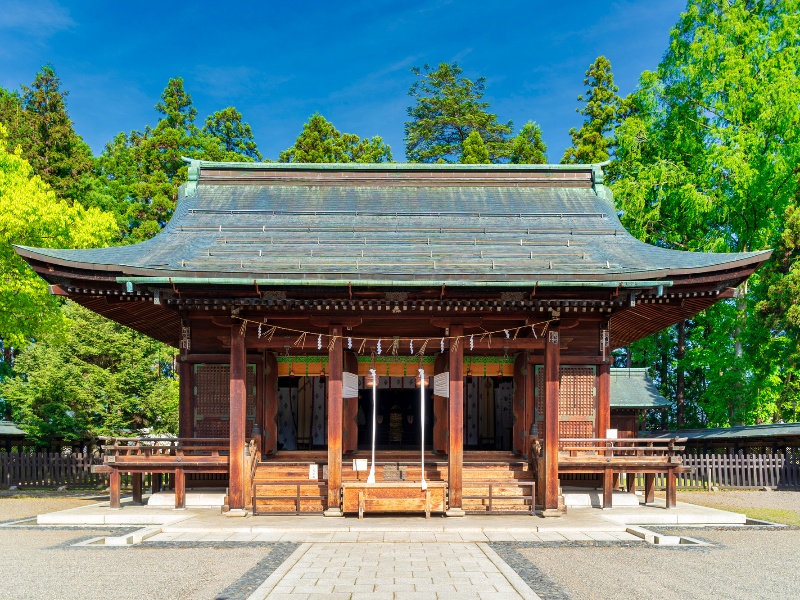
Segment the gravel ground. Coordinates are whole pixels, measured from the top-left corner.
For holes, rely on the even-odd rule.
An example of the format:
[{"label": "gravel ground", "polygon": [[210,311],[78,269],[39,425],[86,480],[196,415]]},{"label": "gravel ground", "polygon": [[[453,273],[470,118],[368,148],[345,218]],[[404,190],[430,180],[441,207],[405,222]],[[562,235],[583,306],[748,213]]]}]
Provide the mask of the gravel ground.
[{"label": "gravel ground", "polygon": [[687,502],[711,507],[747,513],[748,509],[759,508],[763,509],[790,510],[800,512],[800,491],[759,491],[724,490],[716,492],[692,491],[678,491],[678,501]]},{"label": "gravel ground", "polygon": [[[0,599],[30,599],[79,598],[83,600],[150,599],[210,599],[247,597],[235,592],[237,582],[269,557],[271,545],[260,545],[215,546],[199,544],[195,547],[176,544],[155,547],[147,544],[124,548],[70,547],[71,543],[109,533],[99,529],[63,529],[7,526],[0,529],[0,546],[3,557],[0,563]],[[259,583],[270,574],[266,571],[263,577],[256,577]]]},{"label": "gravel ground", "polygon": [[664,600],[709,597],[724,599],[742,599],[763,598],[796,600],[800,594],[800,531],[755,529],[725,530],[688,528],[684,530],[670,529],[669,534],[698,538],[714,543],[714,547],[675,547],[633,546],[567,547],[549,546],[527,547],[517,544],[517,551],[533,565],[533,578],[543,578],[541,598],[572,598],[589,600],[628,597],[658,598]]},{"label": "gravel ground", "polygon": [[3,492],[0,496],[0,523],[33,517],[43,513],[51,512],[93,504],[100,502],[103,498],[85,492],[77,493],[59,493],[55,492],[37,493],[18,492],[18,493]]}]

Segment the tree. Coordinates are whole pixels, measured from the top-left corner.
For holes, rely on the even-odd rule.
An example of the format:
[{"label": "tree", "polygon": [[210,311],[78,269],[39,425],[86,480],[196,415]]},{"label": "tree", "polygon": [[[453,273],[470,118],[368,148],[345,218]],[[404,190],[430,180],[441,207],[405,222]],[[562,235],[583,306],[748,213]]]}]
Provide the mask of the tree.
[{"label": "tree", "polygon": [[476,131],[481,137],[488,151],[491,162],[498,162],[508,156],[508,138],[512,130],[512,121],[505,124],[498,123],[496,114],[488,112],[489,103],[483,100],[485,89],[485,77],[473,81],[462,76],[463,70],[455,63],[450,64],[442,63],[434,70],[427,64],[421,69],[416,67],[411,70],[418,79],[410,87],[409,94],[415,103],[406,110],[410,119],[405,125],[406,155],[409,161],[426,163],[458,161],[463,154],[463,145],[471,132]]},{"label": "tree", "polygon": [[7,346],[18,346],[53,325],[58,301],[48,293],[47,286],[14,251],[12,244],[62,248],[85,248],[104,245],[115,235],[116,225],[113,216],[93,208],[85,209],[78,204],[69,205],[65,200],[60,200],[33,170],[18,150],[12,154],[6,150],[6,129],[0,123],[0,273],[0,307],[0,337]]},{"label": "tree", "polygon": [[613,142],[612,132],[617,122],[621,104],[621,100],[616,94],[618,87],[614,85],[610,62],[603,56],[598,56],[586,72],[584,84],[589,87],[585,95],[578,96],[578,101],[587,103],[583,107],[575,110],[586,118],[579,131],[573,128],[568,131],[572,139],[572,146],[567,148],[562,159],[562,163],[575,163],[584,164],[604,162],[609,159],[611,146]]},{"label": "tree", "polygon": [[221,150],[227,153],[233,153],[254,161],[261,161],[262,157],[254,140],[250,125],[242,121],[242,115],[233,107],[228,107],[208,117],[202,132],[220,141]]},{"label": "tree", "polygon": [[489,153],[480,135],[477,131],[472,131],[464,141],[462,155],[460,162],[464,164],[490,164]]},{"label": "tree", "polygon": [[542,139],[542,131],[538,124],[530,120],[511,141],[510,150],[510,162],[514,164],[547,164],[546,145]]},{"label": "tree", "polygon": [[47,332],[37,341],[24,349],[15,366],[16,375],[0,385],[0,394],[4,397],[13,417],[41,447],[56,440],[81,441],[93,436],[137,432],[144,428],[159,433],[177,433],[178,386],[173,367],[174,351],[167,346],[68,301],[61,310],[66,325],[64,329]]},{"label": "tree", "polygon": [[[260,156],[251,136],[249,125],[241,121],[241,115],[232,107],[219,112],[209,118],[204,129],[200,130],[194,123],[197,112],[181,78],[172,78],[168,83],[155,108],[162,115],[155,127],[119,135],[107,145],[98,162],[97,173],[107,193],[124,207],[120,222],[125,241],[132,243],[150,238],[158,233],[170,219],[176,204],[179,186],[187,180],[187,167],[182,157],[221,161],[252,161],[255,155]],[[218,133],[227,137],[217,137]]]},{"label": "tree", "polygon": [[[689,5],[671,34],[670,46],[656,73],[643,73],[638,90],[628,100],[629,114],[616,130],[616,159],[609,172],[624,224],[638,237],[660,246],[689,250],[722,251],[751,251],[773,246],[792,254],[791,237],[785,238],[800,196],[800,28],[800,4],[795,0],[755,3],[738,0],[725,3],[697,0]],[[686,324],[686,352],[679,365],[686,370],[685,408],[687,424],[694,409],[713,425],[762,422],[795,416],[798,396],[795,384],[800,373],[797,349],[800,338],[788,315],[787,297],[797,303],[791,268],[774,262],[785,259],[777,253],[771,262],[738,290],[737,298],[719,303]]]},{"label": "tree", "polygon": [[18,145],[22,150],[22,156],[29,162],[33,169],[59,196],[71,202],[80,201],[93,167],[91,150],[75,132],[66,109],[66,98],[69,92],[61,90],[61,81],[51,65],[46,65],[37,74],[30,87],[22,85],[22,95],[0,90],[0,120],[7,128],[7,149],[12,152]]},{"label": "tree", "polygon": [[381,138],[377,136],[370,138],[360,138],[356,134],[341,133],[327,120],[322,115],[315,113],[304,126],[294,145],[280,154],[280,162],[315,163],[371,163],[392,162],[391,148],[384,144]]}]

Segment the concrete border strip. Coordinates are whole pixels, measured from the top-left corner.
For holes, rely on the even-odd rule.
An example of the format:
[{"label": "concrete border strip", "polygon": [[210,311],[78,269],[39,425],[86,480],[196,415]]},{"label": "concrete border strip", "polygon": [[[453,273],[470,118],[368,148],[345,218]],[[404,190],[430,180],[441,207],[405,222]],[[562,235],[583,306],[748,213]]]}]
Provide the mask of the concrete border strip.
[{"label": "concrete border strip", "polygon": [[498,569],[506,578],[523,599],[528,600],[541,600],[540,596],[536,594],[518,574],[486,543],[477,543],[477,545],[487,557]]},{"label": "concrete border strip", "polygon": [[311,547],[313,543],[303,543],[277,568],[270,575],[246,600],[263,600],[268,597],[272,591],[285,575],[289,572]]}]

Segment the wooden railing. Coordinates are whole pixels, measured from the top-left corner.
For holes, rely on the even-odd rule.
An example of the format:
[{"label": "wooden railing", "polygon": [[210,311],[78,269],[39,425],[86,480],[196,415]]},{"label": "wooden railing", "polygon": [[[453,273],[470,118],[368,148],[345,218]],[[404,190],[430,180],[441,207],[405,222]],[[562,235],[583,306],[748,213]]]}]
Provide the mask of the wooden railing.
[{"label": "wooden railing", "polygon": [[681,463],[679,453],[683,451],[686,438],[675,438],[667,439],[627,438],[563,438],[559,440],[559,461],[575,458],[603,457],[610,458],[630,458],[634,463],[638,459],[675,459],[671,462]]},{"label": "wooden railing", "polygon": [[173,438],[163,437],[159,438],[141,437],[100,437],[101,448],[106,458],[104,462],[113,463],[118,458],[139,457],[145,459],[153,457],[182,456],[208,456],[213,457],[226,456],[229,451],[229,438]]}]

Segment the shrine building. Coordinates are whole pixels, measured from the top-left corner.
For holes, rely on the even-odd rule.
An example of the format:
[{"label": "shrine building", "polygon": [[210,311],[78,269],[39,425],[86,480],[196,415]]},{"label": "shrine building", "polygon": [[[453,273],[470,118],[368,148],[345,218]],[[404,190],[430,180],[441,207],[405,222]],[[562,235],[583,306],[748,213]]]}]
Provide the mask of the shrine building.
[{"label": "shrine building", "polygon": [[[638,241],[622,227],[600,165],[496,165],[216,163],[192,160],[172,219],[156,237],[136,245],[83,250],[16,247],[17,251],[50,286],[51,292],[180,350],[180,439],[160,464],[148,451],[121,451],[117,442],[107,464],[118,498],[120,470],[140,478],[143,471],[172,473],[178,506],[183,504],[185,487],[227,486],[227,508],[238,511],[342,514],[353,510],[418,510],[422,489],[427,510],[446,513],[558,510],[560,476],[581,470],[562,459],[582,448],[580,440],[607,440],[610,428],[610,352],[695,315],[729,297],[771,253],[694,253],[661,248]],[[616,470],[626,472],[647,467],[630,461]]]}]

